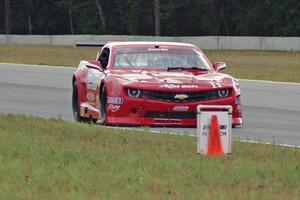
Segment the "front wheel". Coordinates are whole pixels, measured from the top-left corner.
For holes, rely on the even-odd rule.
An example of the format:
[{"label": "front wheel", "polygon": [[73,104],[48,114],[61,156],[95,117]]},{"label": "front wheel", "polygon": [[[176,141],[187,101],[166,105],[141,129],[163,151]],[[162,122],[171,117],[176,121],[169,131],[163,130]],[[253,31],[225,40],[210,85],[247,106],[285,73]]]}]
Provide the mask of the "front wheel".
[{"label": "front wheel", "polygon": [[72,104],[73,116],[75,120],[76,121],[80,122],[84,122],[85,120],[85,118],[81,117],[79,111],[78,93],[77,83],[76,80],[73,85],[72,98]]},{"label": "front wheel", "polygon": [[74,116],[75,121],[80,122],[88,123],[91,124],[91,123],[96,124],[97,120],[98,119],[88,118],[80,116],[79,109],[80,105],[79,107],[78,93],[77,82],[75,81],[73,85],[72,100],[73,118]]},{"label": "front wheel", "polygon": [[106,125],[106,113],[107,99],[106,90],[105,86],[103,86],[100,92],[100,118],[99,123],[103,125]]}]

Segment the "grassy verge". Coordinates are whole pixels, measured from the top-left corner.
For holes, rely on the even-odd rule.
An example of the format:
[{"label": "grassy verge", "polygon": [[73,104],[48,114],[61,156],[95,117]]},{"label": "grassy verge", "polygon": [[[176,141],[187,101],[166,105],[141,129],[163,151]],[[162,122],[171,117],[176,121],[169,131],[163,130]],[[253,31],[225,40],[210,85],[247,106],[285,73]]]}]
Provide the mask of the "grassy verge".
[{"label": "grassy verge", "polygon": [[[211,61],[225,61],[229,67],[222,72],[228,73],[238,78],[269,80],[277,81],[300,82],[300,52],[267,51],[218,51],[206,50],[205,52]],[[0,45],[0,62],[23,63],[34,64],[57,65],[77,67],[80,60],[90,60],[94,58],[99,48],[76,48],[64,46],[42,46],[28,45],[24,46],[18,45]]]},{"label": "grassy verge", "polygon": [[81,59],[82,60],[89,60],[94,59],[96,55],[99,48],[92,47],[76,48],[69,46],[56,46],[34,45],[0,45],[0,62],[20,63],[21,64],[25,63],[26,64],[52,65],[57,66],[68,66],[77,67]]},{"label": "grassy verge", "polygon": [[196,141],[193,137],[135,132],[124,130],[108,129],[95,126],[76,123],[70,123],[55,119],[47,120],[39,118],[16,115],[0,115],[0,199],[7,199],[300,199],[300,149],[233,142],[233,154],[220,158],[205,157],[195,154]]},{"label": "grassy verge", "polygon": [[251,79],[266,80],[281,81],[292,82],[300,82],[300,52],[276,51],[206,51],[206,53],[211,60],[216,60],[225,61],[229,67],[223,71],[236,77],[241,78]]}]

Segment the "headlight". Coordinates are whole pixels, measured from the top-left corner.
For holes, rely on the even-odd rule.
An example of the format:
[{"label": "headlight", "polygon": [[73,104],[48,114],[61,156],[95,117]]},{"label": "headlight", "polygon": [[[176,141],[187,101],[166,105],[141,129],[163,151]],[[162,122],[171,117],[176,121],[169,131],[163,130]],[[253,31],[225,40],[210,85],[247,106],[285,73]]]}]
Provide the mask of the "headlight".
[{"label": "headlight", "polygon": [[227,97],[229,93],[229,89],[222,89],[218,90],[219,97]]},{"label": "headlight", "polygon": [[132,97],[136,98],[140,97],[141,93],[142,92],[138,89],[131,88],[127,89],[127,93],[129,97]]}]

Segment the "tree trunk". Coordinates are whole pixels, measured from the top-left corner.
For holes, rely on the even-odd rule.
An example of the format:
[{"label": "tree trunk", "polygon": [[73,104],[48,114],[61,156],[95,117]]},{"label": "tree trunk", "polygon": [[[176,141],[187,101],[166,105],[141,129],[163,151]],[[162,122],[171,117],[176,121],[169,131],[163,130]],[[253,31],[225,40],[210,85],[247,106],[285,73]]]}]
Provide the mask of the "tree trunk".
[{"label": "tree trunk", "polygon": [[222,11],[221,19],[222,19],[226,34],[226,36],[229,36],[229,27],[226,19],[223,12]]},{"label": "tree trunk", "polygon": [[70,0],[69,7],[69,19],[70,27],[70,31],[73,36],[74,33],[73,25],[72,12],[72,0]]},{"label": "tree trunk", "polygon": [[245,22],[245,30],[244,35],[247,36],[248,35],[249,27],[249,18],[250,18],[249,14],[250,16],[249,11],[247,11]]},{"label": "tree trunk", "polygon": [[234,2],[238,9],[244,13],[246,13],[245,20],[245,27],[244,32],[239,33],[246,36],[248,35],[249,25],[250,15],[251,1],[249,1],[247,5],[243,5],[245,6],[239,4],[237,1],[237,0],[234,1]]},{"label": "tree trunk", "polygon": [[154,9],[155,25],[155,36],[160,36],[161,34],[160,16],[160,0],[154,0]]},{"label": "tree trunk", "polygon": [[5,33],[7,34],[11,34],[11,13],[10,0],[5,0]]},{"label": "tree trunk", "polygon": [[224,8],[224,1],[222,0],[216,0],[215,3],[215,7],[218,14],[217,13],[218,17],[218,21],[217,36],[220,33],[222,36],[224,33],[224,31],[226,35],[229,36],[229,27],[227,21],[227,20],[224,13],[225,9]]},{"label": "tree trunk", "polygon": [[32,28],[31,13],[31,0],[28,0],[28,7],[27,12],[28,26],[28,31],[29,35],[32,35]]},{"label": "tree trunk", "polygon": [[102,7],[99,1],[100,0],[95,0],[96,4],[99,14],[102,26],[104,33],[106,30],[106,23],[105,16],[104,16]]}]

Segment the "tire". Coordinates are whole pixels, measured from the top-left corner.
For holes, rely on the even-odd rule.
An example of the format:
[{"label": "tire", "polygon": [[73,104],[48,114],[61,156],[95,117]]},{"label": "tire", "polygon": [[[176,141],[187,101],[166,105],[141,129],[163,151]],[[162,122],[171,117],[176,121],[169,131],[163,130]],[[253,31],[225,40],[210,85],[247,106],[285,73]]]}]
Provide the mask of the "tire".
[{"label": "tire", "polygon": [[101,89],[100,94],[100,118],[99,123],[102,125],[106,125],[106,114],[107,100],[106,89],[104,85]]},{"label": "tire", "polygon": [[80,122],[91,124],[97,124],[95,123],[99,120],[97,119],[82,117],[80,115],[79,110],[78,97],[78,93],[77,82],[75,81],[73,86],[72,99],[72,104],[73,116],[75,120],[75,121]]},{"label": "tire", "polygon": [[79,110],[78,97],[78,93],[77,82],[75,81],[73,85],[72,98],[72,107],[74,120],[78,122],[85,122],[86,120],[86,119],[80,116]]}]

